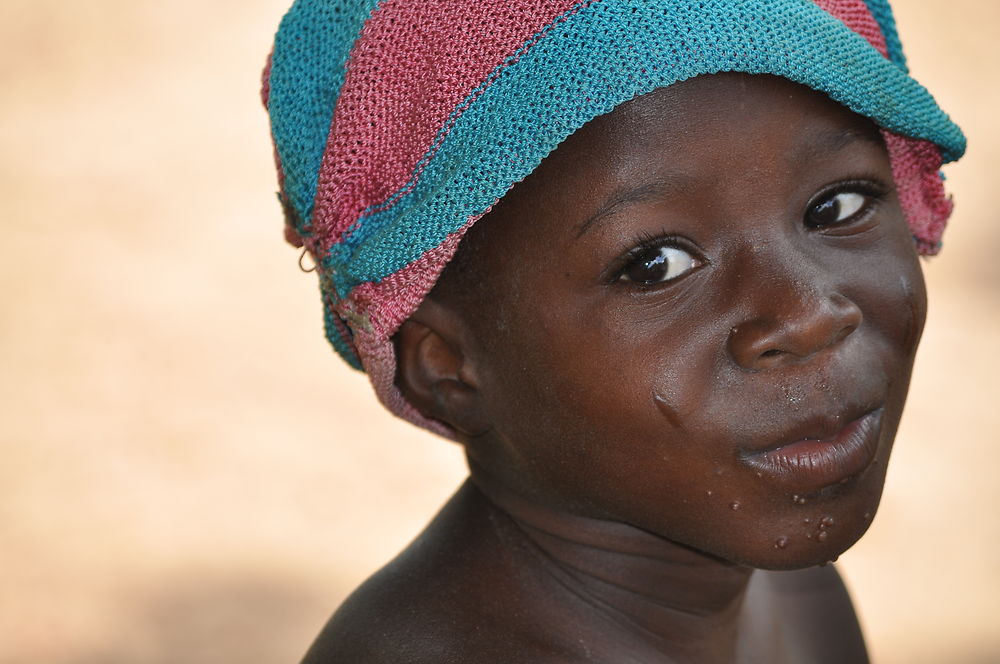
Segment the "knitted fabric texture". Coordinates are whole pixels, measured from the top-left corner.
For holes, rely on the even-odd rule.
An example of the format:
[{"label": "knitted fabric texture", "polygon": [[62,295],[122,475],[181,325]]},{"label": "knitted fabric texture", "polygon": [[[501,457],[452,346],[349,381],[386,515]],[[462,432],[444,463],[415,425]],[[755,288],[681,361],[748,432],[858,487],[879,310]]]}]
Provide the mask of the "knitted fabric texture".
[{"label": "knitted fabric texture", "polygon": [[901,203],[920,253],[935,254],[952,205],[943,190],[940,166],[963,155],[966,139],[919,83],[910,79],[888,0],[357,0],[297,0],[282,21],[264,75],[263,100],[270,114],[288,239],[312,253],[318,267],[328,339],[353,367],[366,370],[382,402],[397,415],[449,437],[453,434],[445,425],[422,417],[395,388],[396,359],[391,336],[418,307],[454,253],[462,234],[572,133],[592,119],[637,96],[698,75],[725,72],[778,75],[820,91],[881,126]]}]

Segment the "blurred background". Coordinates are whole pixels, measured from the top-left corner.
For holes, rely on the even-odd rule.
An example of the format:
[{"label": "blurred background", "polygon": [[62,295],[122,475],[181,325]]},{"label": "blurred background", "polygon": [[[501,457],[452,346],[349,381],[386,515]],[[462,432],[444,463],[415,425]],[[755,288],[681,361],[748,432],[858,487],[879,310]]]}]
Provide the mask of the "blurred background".
[{"label": "blurred background", "polygon": [[[337,360],[324,341],[314,276],[298,272],[296,251],[283,244],[266,118],[258,97],[259,73],[278,22],[290,0],[88,0],[3,0],[0,4],[0,620],[0,663],[9,664],[296,662],[330,613],[349,591],[408,542],[461,481],[464,468],[458,448],[382,414],[363,378]],[[942,255],[925,263],[932,308],[881,510],[868,536],[841,559],[877,663],[1000,663],[1000,541],[997,403],[1000,279],[997,179],[1000,50],[995,47],[1000,4],[985,0],[896,0],[897,16],[913,70],[968,133],[972,145],[965,161],[946,169],[958,204]]]}]

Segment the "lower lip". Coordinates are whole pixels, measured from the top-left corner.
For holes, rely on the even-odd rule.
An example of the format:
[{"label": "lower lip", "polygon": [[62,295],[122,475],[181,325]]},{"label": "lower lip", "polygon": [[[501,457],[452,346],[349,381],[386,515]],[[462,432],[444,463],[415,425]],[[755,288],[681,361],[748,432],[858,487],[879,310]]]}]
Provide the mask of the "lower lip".
[{"label": "lower lip", "polygon": [[881,428],[882,409],[879,408],[848,424],[832,437],[824,440],[807,439],[788,444],[776,449],[751,453],[744,456],[743,461],[758,472],[780,480],[801,489],[817,490],[845,480],[861,472],[871,465],[877,451]]}]

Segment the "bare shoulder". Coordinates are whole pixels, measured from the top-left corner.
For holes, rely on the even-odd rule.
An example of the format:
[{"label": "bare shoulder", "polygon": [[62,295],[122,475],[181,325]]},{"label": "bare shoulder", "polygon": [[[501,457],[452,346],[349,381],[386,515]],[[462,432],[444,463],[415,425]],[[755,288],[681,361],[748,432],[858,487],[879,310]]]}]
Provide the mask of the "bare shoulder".
[{"label": "bare shoulder", "polygon": [[569,661],[551,644],[538,640],[537,621],[532,617],[533,605],[524,601],[519,589],[536,585],[536,580],[525,577],[527,567],[517,560],[518,552],[507,542],[500,542],[490,513],[483,510],[475,498],[459,492],[422,534],[394,560],[359,587],[332,616],[305,656],[302,664],[428,664],[518,662],[552,663]]},{"label": "bare shoulder", "polygon": [[792,661],[854,663],[865,664],[869,661],[864,639],[853,603],[840,575],[833,565],[786,572],[758,572],[760,586],[769,596],[773,614],[778,623],[783,646]]},{"label": "bare shoulder", "polygon": [[436,661],[448,662],[453,661],[445,655],[450,649],[447,643],[449,621],[431,608],[405,579],[405,570],[394,569],[391,564],[369,579],[340,606],[321,631],[304,658],[303,664],[344,664],[362,662],[377,664],[403,662],[425,662]]}]

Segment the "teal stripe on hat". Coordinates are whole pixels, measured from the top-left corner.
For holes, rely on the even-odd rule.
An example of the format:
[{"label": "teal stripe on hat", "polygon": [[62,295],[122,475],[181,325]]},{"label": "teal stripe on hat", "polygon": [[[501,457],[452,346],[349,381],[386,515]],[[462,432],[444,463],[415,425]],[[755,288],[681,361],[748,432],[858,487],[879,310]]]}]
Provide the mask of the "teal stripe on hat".
[{"label": "teal stripe on hat", "polygon": [[296,229],[303,233],[308,228],[312,215],[320,168],[326,147],[336,101],[345,76],[345,65],[355,40],[367,19],[381,0],[296,0],[282,20],[275,39],[270,78],[270,94],[268,107],[274,139],[285,177],[286,193],[303,227]]},{"label": "teal stripe on hat", "polygon": [[888,52],[890,59],[905,72],[909,72],[893,13],[888,0],[866,0],[866,4],[871,14],[878,24],[885,39]]},{"label": "teal stripe on hat", "polygon": [[934,142],[941,147],[946,161],[957,159],[965,150],[965,138],[924,88],[852,30],[808,0],[705,0],[695,12],[689,0],[600,0],[550,28],[546,36],[509,67],[462,114],[421,173],[392,207],[363,216],[345,241],[333,246],[324,263],[341,298],[359,283],[382,280],[436,246],[471,218],[482,214],[520,180],[529,175],[558,144],[590,120],[639,95],[694,76],[725,71],[779,75],[821,91],[860,114],[897,133]]}]

